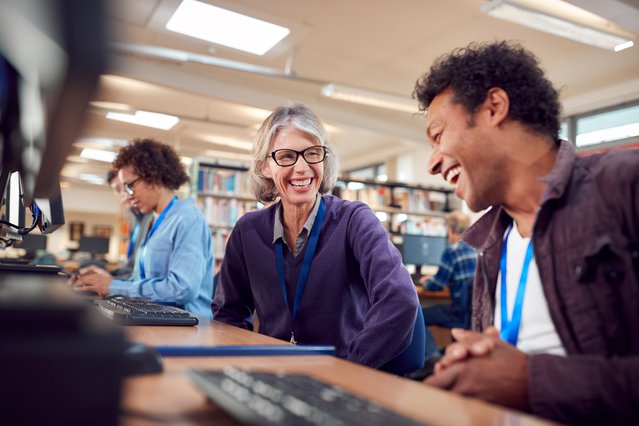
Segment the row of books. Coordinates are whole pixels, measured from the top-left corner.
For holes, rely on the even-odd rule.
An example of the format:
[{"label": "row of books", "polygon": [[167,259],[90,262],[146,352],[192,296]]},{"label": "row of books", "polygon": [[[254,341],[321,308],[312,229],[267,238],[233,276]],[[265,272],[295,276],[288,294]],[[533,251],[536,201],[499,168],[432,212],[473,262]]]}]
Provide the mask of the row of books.
[{"label": "row of books", "polygon": [[214,229],[212,232],[213,254],[214,252],[215,259],[220,260],[224,257],[226,244],[230,235],[232,229]]},{"label": "row of books", "polygon": [[402,188],[395,188],[393,194],[393,205],[398,206],[404,211],[422,213],[426,213],[434,211],[441,211],[445,208],[447,199],[446,193],[435,191],[417,190],[413,190]]},{"label": "row of books", "polygon": [[360,189],[353,189],[348,187],[342,189],[339,195],[342,199],[354,201],[360,201],[368,205],[372,208],[379,208],[390,205],[392,201],[391,196],[392,194],[390,188],[386,187],[367,187]]},{"label": "row of books", "polygon": [[249,172],[243,171],[239,171],[217,168],[202,167],[198,170],[197,189],[198,192],[208,192],[240,195],[249,193],[247,174]]},{"label": "row of books", "polygon": [[400,223],[398,231],[402,234],[424,235],[431,236],[436,236],[447,237],[447,227],[444,218],[426,218],[422,220],[417,220],[408,219]]},{"label": "row of books", "polygon": [[218,198],[211,196],[200,196],[197,202],[198,207],[202,212],[206,218],[208,224],[212,226],[225,227],[232,227],[242,215],[249,211],[257,209],[257,202],[242,201],[234,198]]},{"label": "row of books", "polygon": [[340,197],[344,199],[363,202],[373,208],[382,208],[392,206],[397,207],[406,212],[421,213],[429,213],[435,211],[442,211],[445,207],[447,199],[446,193],[435,191],[418,190],[401,188],[377,187],[367,187],[360,189],[352,189],[348,187],[341,190]]}]

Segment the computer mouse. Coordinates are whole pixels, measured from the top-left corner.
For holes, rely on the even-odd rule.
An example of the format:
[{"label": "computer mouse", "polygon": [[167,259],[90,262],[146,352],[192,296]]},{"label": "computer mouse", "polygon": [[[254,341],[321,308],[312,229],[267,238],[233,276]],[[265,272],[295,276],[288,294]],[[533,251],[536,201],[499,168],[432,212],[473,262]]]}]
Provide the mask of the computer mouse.
[{"label": "computer mouse", "polygon": [[161,356],[154,348],[138,343],[130,343],[125,350],[124,357],[124,369],[125,375],[138,375],[158,373],[163,371],[163,365]]}]

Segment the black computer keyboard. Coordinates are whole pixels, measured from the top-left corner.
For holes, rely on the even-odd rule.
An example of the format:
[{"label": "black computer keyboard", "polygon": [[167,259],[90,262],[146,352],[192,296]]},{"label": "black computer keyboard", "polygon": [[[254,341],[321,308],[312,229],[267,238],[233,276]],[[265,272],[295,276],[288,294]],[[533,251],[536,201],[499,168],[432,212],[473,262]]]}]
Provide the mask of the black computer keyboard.
[{"label": "black computer keyboard", "polygon": [[228,367],[221,371],[190,370],[189,375],[198,387],[218,406],[240,422],[252,425],[409,425],[423,425],[423,424],[387,409],[374,402],[358,397],[336,386],[331,385],[305,375],[253,372]]},{"label": "black computer keyboard", "polygon": [[193,326],[199,323],[198,319],[190,313],[176,307],[164,305],[140,298],[130,298],[123,296],[110,296],[104,299],[95,301],[101,313],[118,324],[127,325],[150,325],[173,326]]}]

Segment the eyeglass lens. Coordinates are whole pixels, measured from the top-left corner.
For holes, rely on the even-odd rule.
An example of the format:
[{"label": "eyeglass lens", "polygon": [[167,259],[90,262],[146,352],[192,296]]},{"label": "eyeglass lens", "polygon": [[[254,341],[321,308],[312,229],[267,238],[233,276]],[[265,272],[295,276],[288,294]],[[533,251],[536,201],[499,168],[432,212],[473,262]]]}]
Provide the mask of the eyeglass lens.
[{"label": "eyeglass lens", "polygon": [[296,163],[300,154],[308,164],[315,164],[324,161],[326,154],[326,150],[324,146],[313,146],[301,151],[297,151],[289,149],[280,149],[272,152],[272,156],[276,163],[281,166],[290,166]]},{"label": "eyeglass lens", "polygon": [[138,177],[131,182],[129,183],[125,183],[123,186],[124,191],[129,195],[133,195],[133,188],[136,183],[142,178]]}]

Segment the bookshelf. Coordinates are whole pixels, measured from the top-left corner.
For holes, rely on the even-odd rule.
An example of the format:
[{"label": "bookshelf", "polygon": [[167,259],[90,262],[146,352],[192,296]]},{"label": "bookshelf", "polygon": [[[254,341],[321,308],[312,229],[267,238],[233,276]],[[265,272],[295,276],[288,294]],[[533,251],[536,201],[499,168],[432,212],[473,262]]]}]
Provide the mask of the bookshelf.
[{"label": "bookshelf", "polygon": [[446,236],[445,214],[458,206],[459,201],[449,189],[412,185],[404,183],[343,177],[338,180],[334,194],[344,199],[361,201],[369,205],[377,214],[391,234],[420,234],[434,236]]},{"label": "bookshelf", "polygon": [[249,192],[248,183],[248,168],[242,165],[221,163],[199,159],[193,162],[192,171],[192,176],[196,177],[191,184],[191,194],[196,200],[197,205],[204,215],[212,233],[214,253],[217,261],[222,260],[227,240],[233,227],[239,218],[248,211],[262,207]]}]

